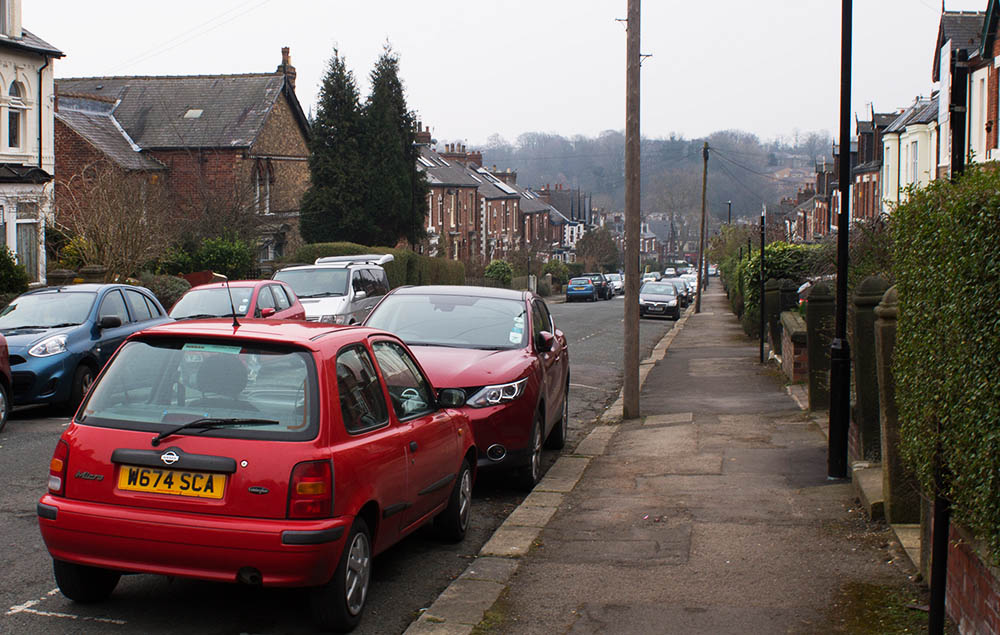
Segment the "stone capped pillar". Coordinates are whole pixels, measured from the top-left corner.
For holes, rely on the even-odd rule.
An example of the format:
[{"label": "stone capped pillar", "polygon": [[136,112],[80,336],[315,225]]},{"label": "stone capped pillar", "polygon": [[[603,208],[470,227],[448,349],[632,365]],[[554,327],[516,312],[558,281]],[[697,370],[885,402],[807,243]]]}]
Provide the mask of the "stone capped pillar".
[{"label": "stone capped pillar", "polygon": [[809,410],[829,410],[830,398],[830,349],[835,330],[834,304],[835,300],[830,288],[826,283],[820,282],[812,287],[806,307],[807,342],[809,366]]},{"label": "stone capped pillar", "polygon": [[852,423],[857,429],[858,448],[859,458],[868,461],[879,461],[881,456],[881,431],[879,421],[879,384],[877,374],[875,331],[875,310],[889,285],[882,277],[873,276],[865,279],[858,286],[852,299],[854,309],[852,319],[853,342],[851,344],[854,364],[853,373],[855,392],[857,402]]}]

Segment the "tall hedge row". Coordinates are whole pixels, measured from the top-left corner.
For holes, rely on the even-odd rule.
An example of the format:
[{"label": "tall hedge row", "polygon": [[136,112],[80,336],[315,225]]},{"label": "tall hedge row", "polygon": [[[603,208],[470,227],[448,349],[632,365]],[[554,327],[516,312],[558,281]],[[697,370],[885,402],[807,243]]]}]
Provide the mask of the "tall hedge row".
[{"label": "tall hedge row", "polygon": [[406,285],[426,285],[431,284],[460,285],[465,283],[465,271],[463,263],[443,258],[431,258],[408,250],[383,247],[371,247],[349,242],[335,242],[331,243],[314,243],[305,245],[298,249],[294,257],[297,262],[310,264],[320,257],[368,254],[393,254],[394,260],[384,266],[391,287]]},{"label": "tall hedge row", "polygon": [[[805,281],[815,268],[816,260],[820,253],[818,246],[801,244],[789,244],[782,241],[765,245],[764,272],[764,279],[789,279],[798,284]],[[760,310],[760,251],[756,250],[739,262],[738,274],[742,288],[742,314],[741,318],[744,330],[751,336],[759,334]]]},{"label": "tall hedge row", "polygon": [[940,447],[944,466],[951,475],[944,494],[952,501],[955,519],[987,543],[995,561],[1000,560],[1000,339],[1000,174],[995,167],[974,167],[954,183],[939,179],[923,190],[912,192],[910,199],[896,210],[893,225],[895,275],[900,300],[894,370],[900,419],[903,458],[915,472],[925,493],[933,493],[934,449]]}]

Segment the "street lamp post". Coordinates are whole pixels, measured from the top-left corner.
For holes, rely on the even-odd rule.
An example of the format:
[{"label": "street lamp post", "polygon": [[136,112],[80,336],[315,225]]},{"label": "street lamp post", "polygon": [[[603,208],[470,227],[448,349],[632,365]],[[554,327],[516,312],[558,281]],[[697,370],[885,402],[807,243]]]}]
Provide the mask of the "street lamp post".
[{"label": "street lamp post", "polygon": [[762,207],[760,222],[760,249],[759,258],[760,264],[759,275],[760,279],[759,288],[760,338],[759,342],[760,354],[760,364],[765,362],[764,352],[765,344],[765,262],[765,241],[766,205]]},{"label": "street lamp post", "polygon": [[728,224],[732,224],[732,212],[731,214],[732,206],[732,202],[730,199],[728,202],[727,200],[728,212]]}]

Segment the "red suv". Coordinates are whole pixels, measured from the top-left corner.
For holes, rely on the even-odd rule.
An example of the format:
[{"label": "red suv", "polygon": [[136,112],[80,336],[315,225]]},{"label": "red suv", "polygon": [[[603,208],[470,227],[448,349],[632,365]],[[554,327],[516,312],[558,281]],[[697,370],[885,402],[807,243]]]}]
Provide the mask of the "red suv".
[{"label": "red suv", "polygon": [[312,587],[313,615],[322,628],[348,630],[359,622],[370,582],[372,557],[432,519],[448,539],[461,540],[468,528],[476,454],[468,418],[453,407],[465,402],[460,390],[435,390],[406,346],[396,336],[372,329],[269,320],[247,320],[235,328],[230,319],[170,323],[130,336],[105,368],[56,447],[50,466],[49,491],[38,504],[40,530],[53,560],[56,582],[65,596],[79,602],[100,601],[112,593],[122,573],[148,573],[254,585]]},{"label": "red suv", "polygon": [[394,288],[373,310],[364,324],[395,333],[411,347],[436,386],[464,389],[467,396],[464,412],[470,417],[479,451],[479,467],[498,468],[512,472],[520,489],[531,489],[541,476],[541,448],[562,449],[568,434],[569,354],[565,335],[557,329],[543,300],[532,292],[469,286],[425,286]]}]

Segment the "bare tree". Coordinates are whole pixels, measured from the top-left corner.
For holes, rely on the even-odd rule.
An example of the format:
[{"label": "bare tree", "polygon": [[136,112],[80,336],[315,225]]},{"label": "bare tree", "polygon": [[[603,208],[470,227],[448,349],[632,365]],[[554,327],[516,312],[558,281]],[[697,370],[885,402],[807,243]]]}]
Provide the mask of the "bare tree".
[{"label": "bare tree", "polygon": [[60,185],[56,205],[56,222],[80,238],[85,259],[88,263],[104,265],[107,269],[106,278],[110,280],[136,274],[143,264],[155,259],[176,237],[179,224],[166,187],[157,173],[129,172],[101,162],[90,166]]}]

